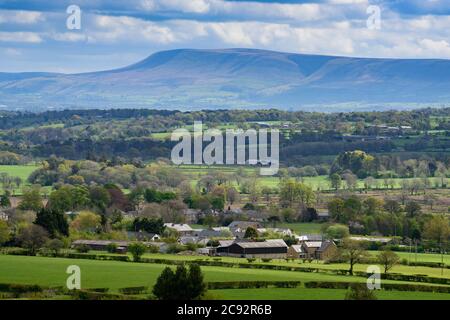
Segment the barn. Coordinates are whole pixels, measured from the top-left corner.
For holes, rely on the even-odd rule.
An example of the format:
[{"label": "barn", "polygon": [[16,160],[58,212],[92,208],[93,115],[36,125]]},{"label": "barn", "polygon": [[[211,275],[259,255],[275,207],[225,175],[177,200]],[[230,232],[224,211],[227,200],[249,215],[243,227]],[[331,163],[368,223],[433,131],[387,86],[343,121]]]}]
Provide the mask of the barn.
[{"label": "barn", "polygon": [[226,256],[246,258],[287,258],[287,253],[288,247],[283,240],[269,240],[271,241],[257,242],[236,242],[229,243],[224,246],[219,246],[217,249],[217,254],[222,256]]}]

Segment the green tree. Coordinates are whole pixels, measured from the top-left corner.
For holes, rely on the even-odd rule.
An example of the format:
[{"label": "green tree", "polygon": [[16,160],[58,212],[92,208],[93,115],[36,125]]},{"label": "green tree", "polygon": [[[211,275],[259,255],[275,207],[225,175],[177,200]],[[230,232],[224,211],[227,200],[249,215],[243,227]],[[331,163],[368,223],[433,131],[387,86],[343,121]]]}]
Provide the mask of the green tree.
[{"label": "green tree", "polygon": [[384,272],[385,274],[391,269],[398,263],[400,259],[398,255],[395,253],[389,250],[382,250],[378,255],[377,259],[380,264],[384,266]]},{"label": "green tree", "polygon": [[407,203],[405,207],[405,210],[408,216],[413,217],[417,216],[422,213],[421,212],[422,209],[419,203],[412,201],[411,201]]},{"label": "green tree", "polygon": [[9,241],[10,239],[11,234],[7,223],[6,221],[0,220],[0,246]]},{"label": "green tree", "polygon": [[258,233],[256,229],[252,227],[248,227],[245,232],[244,238],[249,239],[254,239],[258,238]]},{"label": "green tree", "polygon": [[343,240],[341,251],[342,249],[342,258],[349,263],[350,267],[349,268],[349,274],[353,276],[354,265],[363,261],[368,255],[363,245],[358,241],[347,238]]},{"label": "green tree", "polygon": [[40,187],[31,187],[33,188],[28,188],[24,190],[23,194],[22,199],[19,205],[19,209],[24,210],[31,210],[36,212],[43,208],[43,200],[42,200]]},{"label": "green tree", "polygon": [[424,237],[427,239],[433,240],[441,244],[445,243],[448,239],[450,235],[450,231],[449,220],[445,216],[441,215],[434,215],[430,220],[425,223],[424,228]]},{"label": "green tree", "polygon": [[43,209],[39,210],[36,217],[35,224],[41,226],[48,231],[51,237],[56,237],[54,236],[60,235],[69,236],[69,228],[68,223],[64,214],[64,213],[57,211],[43,208]]},{"label": "green tree", "polygon": [[142,255],[146,252],[147,248],[143,243],[137,242],[133,242],[135,243],[131,243],[128,247],[128,251],[132,254],[133,258],[133,261],[138,262],[141,260]]},{"label": "green tree", "polygon": [[349,230],[348,226],[339,224],[335,224],[328,227],[325,231],[325,235],[330,239],[341,239],[345,238],[349,236]]},{"label": "green tree", "polygon": [[10,197],[10,193],[7,189],[1,196],[0,199],[0,207],[5,208],[11,207]]},{"label": "green tree", "polygon": [[341,187],[342,181],[342,180],[339,174],[335,173],[333,173],[330,177],[331,187],[336,190],[337,190]]},{"label": "green tree", "polygon": [[81,211],[77,216],[71,223],[71,227],[78,231],[86,232],[90,232],[92,233],[98,231],[101,227],[101,218],[99,215],[89,211]]},{"label": "green tree", "polygon": [[330,200],[327,205],[330,216],[333,221],[340,222],[345,222],[344,213],[344,208],[345,204],[343,200],[340,198],[335,198],[331,200]]},{"label": "green tree", "polygon": [[197,264],[191,264],[188,271],[185,265],[179,265],[174,273],[170,267],[166,267],[158,278],[153,290],[153,294],[160,300],[191,300],[200,299],[206,291],[206,285],[204,282],[204,278],[200,268]]}]

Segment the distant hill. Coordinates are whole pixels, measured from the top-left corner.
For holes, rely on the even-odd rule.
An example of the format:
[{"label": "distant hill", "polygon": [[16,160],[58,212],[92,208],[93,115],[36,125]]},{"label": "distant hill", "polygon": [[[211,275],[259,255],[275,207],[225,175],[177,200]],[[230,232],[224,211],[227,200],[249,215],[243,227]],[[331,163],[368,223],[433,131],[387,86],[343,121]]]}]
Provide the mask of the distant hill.
[{"label": "distant hill", "polygon": [[107,71],[77,74],[33,73],[0,73],[0,107],[11,109],[17,108],[31,110],[55,108],[107,108],[144,107],[188,110],[206,108],[250,108],[273,107],[298,110],[323,106],[320,111],[327,111],[326,106],[340,106],[339,111],[350,111],[376,105],[383,106],[395,105],[405,108],[426,104],[446,104],[450,102],[450,60],[414,59],[370,59],[297,54],[248,49],[198,50],[183,49],[155,53],[144,60],[124,68]]}]

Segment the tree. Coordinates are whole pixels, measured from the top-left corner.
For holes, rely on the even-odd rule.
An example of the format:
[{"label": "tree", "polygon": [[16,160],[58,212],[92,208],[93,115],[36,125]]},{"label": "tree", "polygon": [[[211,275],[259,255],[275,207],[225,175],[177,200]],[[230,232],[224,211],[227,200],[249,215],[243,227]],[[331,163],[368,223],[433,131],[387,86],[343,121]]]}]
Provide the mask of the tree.
[{"label": "tree", "polygon": [[424,238],[436,241],[439,245],[441,250],[441,255],[443,252],[443,244],[447,242],[449,238],[450,234],[450,230],[449,221],[445,216],[441,215],[436,215],[431,218],[424,226]]},{"label": "tree", "polygon": [[10,197],[10,193],[7,189],[0,197],[0,207],[5,208],[11,207],[11,203],[9,197]]},{"label": "tree", "polygon": [[27,248],[31,255],[35,255],[36,251],[44,245],[48,240],[48,233],[43,227],[33,224],[20,230],[18,236],[18,240],[22,247]]},{"label": "tree", "polygon": [[379,263],[384,266],[384,272],[386,275],[388,271],[397,264],[400,259],[398,255],[395,253],[389,250],[384,250],[379,253],[377,258]]},{"label": "tree", "polygon": [[69,236],[69,228],[68,223],[64,214],[64,213],[58,211],[46,209],[39,210],[36,217],[35,224],[41,226],[48,231],[51,237],[56,237],[54,236],[60,235]]},{"label": "tree", "polygon": [[417,216],[417,215],[421,214],[421,207],[419,203],[412,201],[411,201],[407,203],[405,207],[405,210],[408,216],[413,217]]},{"label": "tree", "polygon": [[9,241],[10,239],[11,234],[7,223],[6,221],[0,220],[0,246]]},{"label": "tree", "polygon": [[161,218],[156,219],[152,218],[137,218],[133,221],[132,230],[137,232],[140,231],[162,235],[163,234],[165,229],[164,222]]},{"label": "tree", "polygon": [[401,207],[399,203],[395,200],[385,200],[383,207],[386,211],[393,215],[398,213],[401,211]]},{"label": "tree", "polygon": [[109,205],[111,200],[110,195],[106,189],[100,186],[94,186],[90,188],[89,192],[89,196],[93,206],[98,208],[101,212],[104,212]]},{"label": "tree", "polygon": [[244,237],[244,238],[249,239],[254,239],[258,238],[258,233],[256,229],[252,227],[248,227],[246,230]]},{"label": "tree", "polygon": [[325,231],[325,235],[330,239],[343,239],[349,236],[349,227],[345,225],[340,224],[336,224],[328,227]]},{"label": "tree", "polygon": [[331,186],[333,189],[338,190],[341,186],[342,181],[340,175],[336,173],[333,173],[330,177]]},{"label": "tree", "polygon": [[87,232],[93,232],[91,233],[98,231],[101,227],[101,218],[99,215],[89,211],[81,211],[77,216],[72,222],[71,227],[78,231]]},{"label": "tree", "polygon": [[159,300],[192,300],[201,298],[207,290],[200,267],[196,264],[191,264],[188,271],[185,265],[179,265],[174,273],[170,267],[166,267],[158,278],[152,292]]},{"label": "tree", "polygon": [[128,251],[132,254],[133,258],[133,261],[138,262],[140,261],[142,255],[146,252],[147,248],[143,243],[137,242],[133,242],[135,243],[131,243],[128,247]]},{"label": "tree", "polygon": [[344,216],[344,206],[345,204],[343,200],[339,198],[335,198],[329,201],[327,206],[332,220],[338,222],[343,222],[345,221]]},{"label": "tree", "polygon": [[57,239],[52,239],[47,242],[45,246],[46,246],[46,248],[53,252],[54,256],[57,256],[61,249],[64,248],[64,244],[61,240]]},{"label": "tree", "polygon": [[351,275],[353,275],[353,269],[355,264],[360,263],[367,257],[367,253],[365,249],[361,243],[355,240],[352,240],[348,238],[344,240],[342,246],[342,258],[350,264],[349,273]]},{"label": "tree", "polygon": [[31,210],[36,212],[43,208],[43,201],[41,196],[41,192],[39,187],[31,187],[33,188],[28,188],[24,190],[23,194],[22,199],[18,207],[22,210]]}]

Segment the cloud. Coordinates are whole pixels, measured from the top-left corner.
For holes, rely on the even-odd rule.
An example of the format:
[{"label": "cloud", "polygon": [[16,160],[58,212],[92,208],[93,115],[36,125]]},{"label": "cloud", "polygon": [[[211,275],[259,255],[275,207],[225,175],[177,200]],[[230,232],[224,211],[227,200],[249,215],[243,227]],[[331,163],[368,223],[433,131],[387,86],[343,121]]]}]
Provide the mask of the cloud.
[{"label": "cloud", "polygon": [[3,42],[12,42],[31,43],[41,43],[43,40],[39,34],[31,32],[0,32],[0,41]]},{"label": "cloud", "polygon": [[42,13],[41,12],[31,11],[6,11],[2,10],[1,12],[0,10],[0,23],[4,23],[27,24],[34,24],[38,22],[44,21],[45,19]]}]

